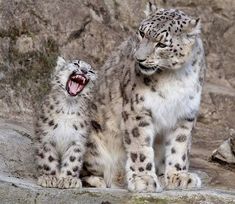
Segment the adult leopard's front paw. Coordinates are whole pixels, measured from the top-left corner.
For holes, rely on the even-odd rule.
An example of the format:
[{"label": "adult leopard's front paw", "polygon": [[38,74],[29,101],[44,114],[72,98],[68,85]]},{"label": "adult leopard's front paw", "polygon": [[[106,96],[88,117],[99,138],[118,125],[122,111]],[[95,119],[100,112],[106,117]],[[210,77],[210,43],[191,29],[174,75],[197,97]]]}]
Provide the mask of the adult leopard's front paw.
[{"label": "adult leopard's front paw", "polygon": [[161,192],[162,190],[160,183],[158,180],[157,176],[154,174],[145,174],[139,175],[133,174],[128,180],[128,190],[134,192]]},{"label": "adult leopard's front paw", "polygon": [[194,173],[185,172],[181,171],[183,172],[178,172],[170,174],[168,174],[165,180],[166,180],[166,188],[169,189],[189,189],[200,188],[201,186],[201,180],[198,175]]},{"label": "adult leopard's front paw", "polygon": [[57,177],[50,175],[43,175],[39,177],[37,182],[38,184],[39,185],[43,187],[53,188],[57,187],[58,179]]},{"label": "adult leopard's front paw", "polygon": [[69,177],[64,177],[59,179],[58,184],[58,188],[66,189],[69,188],[81,188],[82,186],[81,180],[79,178],[73,177],[67,176]]}]

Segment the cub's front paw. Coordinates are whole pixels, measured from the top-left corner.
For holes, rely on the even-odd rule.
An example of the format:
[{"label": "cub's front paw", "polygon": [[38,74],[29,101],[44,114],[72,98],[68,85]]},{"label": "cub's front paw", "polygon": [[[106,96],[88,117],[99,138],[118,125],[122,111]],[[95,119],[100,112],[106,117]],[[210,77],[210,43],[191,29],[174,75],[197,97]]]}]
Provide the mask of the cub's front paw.
[{"label": "cub's front paw", "polygon": [[52,188],[57,187],[58,178],[54,176],[48,175],[43,175],[39,177],[37,182],[38,184],[39,185],[43,187],[47,187]]},{"label": "cub's front paw", "polygon": [[58,182],[58,188],[66,189],[67,188],[81,188],[82,186],[81,180],[79,178],[73,177],[67,176],[69,177],[64,177],[59,179]]},{"label": "cub's front paw", "polygon": [[201,186],[201,180],[198,175],[194,173],[185,172],[181,171],[183,172],[179,172],[170,174],[168,172],[168,174],[165,180],[166,180],[166,188],[169,189],[189,189],[200,188]]},{"label": "cub's front paw", "polygon": [[151,176],[151,174],[147,174],[137,175],[134,172],[134,175],[133,173],[129,179],[128,177],[128,190],[134,192],[161,192],[162,190],[160,183],[158,180],[157,176],[153,173]]}]

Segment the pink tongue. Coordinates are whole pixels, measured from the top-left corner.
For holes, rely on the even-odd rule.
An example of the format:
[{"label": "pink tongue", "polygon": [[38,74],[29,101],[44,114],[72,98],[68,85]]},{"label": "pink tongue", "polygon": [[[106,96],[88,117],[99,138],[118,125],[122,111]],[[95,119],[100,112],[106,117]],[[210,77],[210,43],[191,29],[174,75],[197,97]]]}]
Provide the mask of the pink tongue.
[{"label": "pink tongue", "polygon": [[78,90],[79,84],[72,81],[70,81],[70,92],[73,94],[77,94]]}]

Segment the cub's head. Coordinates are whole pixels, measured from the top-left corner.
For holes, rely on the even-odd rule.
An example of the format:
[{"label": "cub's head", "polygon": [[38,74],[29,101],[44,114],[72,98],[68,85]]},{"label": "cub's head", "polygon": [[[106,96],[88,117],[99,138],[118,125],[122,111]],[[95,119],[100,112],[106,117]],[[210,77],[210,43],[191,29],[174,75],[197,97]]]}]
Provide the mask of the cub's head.
[{"label": "cub's head", "polygon": [[96,78],[96,74],[94,70],[92,69],[91,65],[85,62],[80,60],[66,61],[61,57],[58,57],[55,71],[53,81],[54,88],[64,91],[66,95],[73,97],[75,97],[81,93],[85,93],[90,91],[94,84],[94,82]]},{"label": "cub's head", "polygon": [[154,74],[158,69],[180,69],[187,60],[192,52],[193,46],[195,42],[196,38],[200,32],[200,24],[199,19],[194,19],[190,17],[181,11],[174,9],[154,9],[149,8],[149,14],[146,19],[142,21],[137,32],[139,43],[135,53],[135,58],[139,64],[139,68],[142,73],[148,75]]}]

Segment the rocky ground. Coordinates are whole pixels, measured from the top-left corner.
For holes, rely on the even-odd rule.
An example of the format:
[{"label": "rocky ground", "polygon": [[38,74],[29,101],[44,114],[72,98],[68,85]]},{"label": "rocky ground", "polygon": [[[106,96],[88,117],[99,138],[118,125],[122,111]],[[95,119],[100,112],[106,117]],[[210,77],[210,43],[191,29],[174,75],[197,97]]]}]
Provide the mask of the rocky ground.
[{"label": "rocky ground", "polygon": [[[143,10],[146,4],[146,0],[141,1],[131,0],[126,1],[116,0],[70,0],[66,1],[54,0],[35,1],[31,0],[1,0],[0,5],[0,117],[0,181],[0,198],[5,199],[3,203],[11,203],[11,198],[15,194],[20,204],[26,197],[29,199],[28,203],[48,203],[51,198],[66,198],[71,194],[71,201],[79,196],[81,192],[53,190],[49,192],[34,185],[31,181],[35,174],[34,163],[32,155],[32,143],[33,133],[32,129],[33,105],[47,92],[51,69],[54,67],[56,56],[61,55],[67,58],[80,58],[88,61],[98,70],[105,60],[110,52],[138,27],[138,23],[144,18]],[[235,191],[235,166],[230,164],[210,162],[210,157],[213,151],[226,139],[235,134],[235,44],[235,0],[155,0],[160,7],[177,7],[192,15],[199,16],[202,21],[202,35],[206,51],[208,68],[201,109],[193,139],[193,147],[191,161],[191,169],[199,171],[207,187]],[[100,197],[108,195],[108,201],[112,196],[115,202],[119,196],[126,198],[130,204],[136,198],[127,193],[122,191],[115,193],[96,191],[87,194],[84,189],[83,196],[104,201]],[[185,203],[190,198],[181,193],[184,198],[181,203]],[[196,193],[200,195],[209,195],[207,190]],[[167,192],[160,196],[168,195],[172,196],[178,193]],[[202,196],[205,202],[214,203],[214,201]],[[143,203],[157,203],[151,198]],[[221,196],[235,196],[232,192]],[[189,192],[190,197],[194,192]],[[158,203],[170,203],[164,201]]]}]

